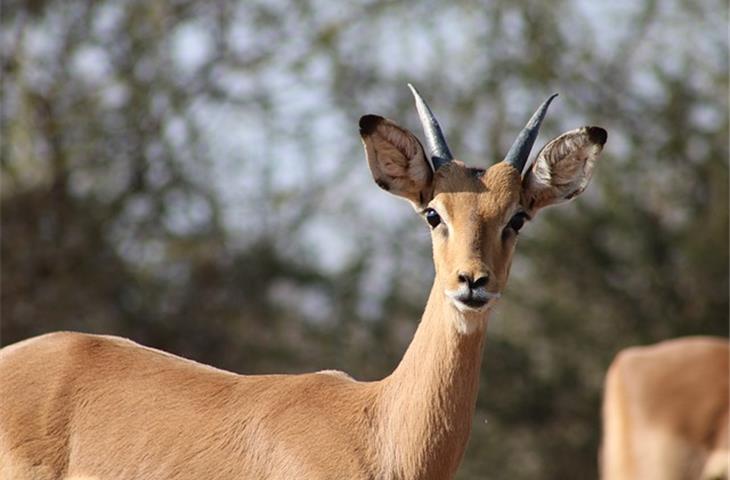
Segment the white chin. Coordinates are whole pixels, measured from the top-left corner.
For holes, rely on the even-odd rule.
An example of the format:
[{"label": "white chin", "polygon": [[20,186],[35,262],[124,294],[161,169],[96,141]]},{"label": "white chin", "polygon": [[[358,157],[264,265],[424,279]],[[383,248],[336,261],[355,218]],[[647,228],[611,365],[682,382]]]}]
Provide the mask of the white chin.
[{"label": "white chin", "polygon": [[472,306],[467,305],[457,300],[452,301],[457,310],[463,313],[474,313],[483,312],[489,309],[492,302],[490,301],[478,307]]},{"label": "white chin", "polygon": [[472,315],[465,314],[468,311],[460,312],[454,318],[454,325],[458,333],[464,335],[469,335],[479,331],[482,331],[486,324],[487,319],[487,315],[473,315],[478,311],[473,309],[468,310]]},{"label": "white chin", "polygon": [[456,300],[451,300],[458,313],[454,319],[454,324],[457,331],[463,335],[469,335],[483,329],[486,324],[487,315],[484,315],[494,302],[490,301],[477,308],[465,304]]}]

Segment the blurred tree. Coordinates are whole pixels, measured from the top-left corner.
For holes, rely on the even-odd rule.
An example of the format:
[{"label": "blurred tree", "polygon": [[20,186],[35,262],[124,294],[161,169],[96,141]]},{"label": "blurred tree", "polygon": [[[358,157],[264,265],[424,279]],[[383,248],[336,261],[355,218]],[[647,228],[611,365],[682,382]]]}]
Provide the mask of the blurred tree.
[{"label": "blurred tree", "polygon": [[406,82],[416,82],[439,115],[455,152],[465,159],[499,160],[530,113],[548,92],[562,93],[543,130],[546,138],[589,121],[609,129],[608,147],[589,192],[573,205],[545,213],[524,231],[506,298],[491,321],[474,433],[459,478],[595,478],[601,380],[612,355],[622,347],[690,333],[728,336],[728,84],[727,5],[720,2],[629,2],[601,5],[577,0],[554,2],[414,2],[375,0],[352,3],[271,1],[165,2],[86,0],[17,2],[5,1],[2,18],[2,244],[1,339],[4,344],[51,330],[70,329],[125,335],[143,343],[240,372],[294,372],[335,367],[366,380],[381,377],[394,367],[411,336],[431,282],[428,234],[408,207],[382,195],[370,180],[358,142],[355,123],[362,113],[379,112],[417,130]]}]

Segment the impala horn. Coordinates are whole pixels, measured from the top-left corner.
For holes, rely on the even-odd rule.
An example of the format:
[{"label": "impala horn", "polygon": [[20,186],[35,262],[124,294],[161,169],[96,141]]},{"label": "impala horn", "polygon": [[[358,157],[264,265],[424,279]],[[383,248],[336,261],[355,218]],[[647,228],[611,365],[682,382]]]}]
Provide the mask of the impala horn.
[{"label": "impala horn", "polygon": [[555,93],[546,100],[536,111],[532,116],[527,124],[520,133],[505,157],[504,161],[511,165],[521,173],[525,167],[535,140],[536,140],[541,124],[547,112],[548,108],[552,100],[559,95]]},{"label": "impala horn", "polygon": [[411,90],[414,96],[417,110],[425,135],[434,171],[454,159],[449,149],[444,136],[438,122],[428,106],[413,85],[409,83],[408,86]]}]

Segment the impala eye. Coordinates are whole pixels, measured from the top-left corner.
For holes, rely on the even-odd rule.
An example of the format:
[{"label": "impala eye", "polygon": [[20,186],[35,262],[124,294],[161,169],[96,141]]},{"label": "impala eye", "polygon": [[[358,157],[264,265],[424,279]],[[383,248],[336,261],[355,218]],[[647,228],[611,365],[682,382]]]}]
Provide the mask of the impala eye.
[{"label": "impala eye", "polygon": [[428,208],[425,212],[425,217],[427,222],[428,222],[432,229],[437,227],[441,222],[441,218],[439,214],[432,208]]},{"label": "impala eye", "polygon": [[519,232],[528,217],[524,212],[519,212],[513,216],[509,222],[508,227],[517,232]]}]

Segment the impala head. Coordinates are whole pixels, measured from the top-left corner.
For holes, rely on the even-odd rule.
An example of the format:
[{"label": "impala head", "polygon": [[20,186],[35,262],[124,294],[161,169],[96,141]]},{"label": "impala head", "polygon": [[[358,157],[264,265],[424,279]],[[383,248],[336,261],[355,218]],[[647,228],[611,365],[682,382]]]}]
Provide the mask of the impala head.
[{"label": "impala head", "polygon": [[360,132],[365,148],[368,163],[375,181],[383,189],[408,200],[431,228],[436,276],[436,288],[440,288],[458,311],[468,314],[483,312],[501,294],[507,280],[519,231],[541,208],[569,200],[582,192],[589,182],[594,164],[607,140],[606,130],[598,127],[584,127],[567,132],[552,140],[542,149],[533,163],[528,163],[529,154],[549,105],[556,95],[552,96],[542,104],[519,135],[504,160],[486,169],[470,167],[453,158],[437,121],[417,91],[411,86],[425,134],[427,151],[412,133],[392,121],[376,115],[365,115],[360,120]]}]

